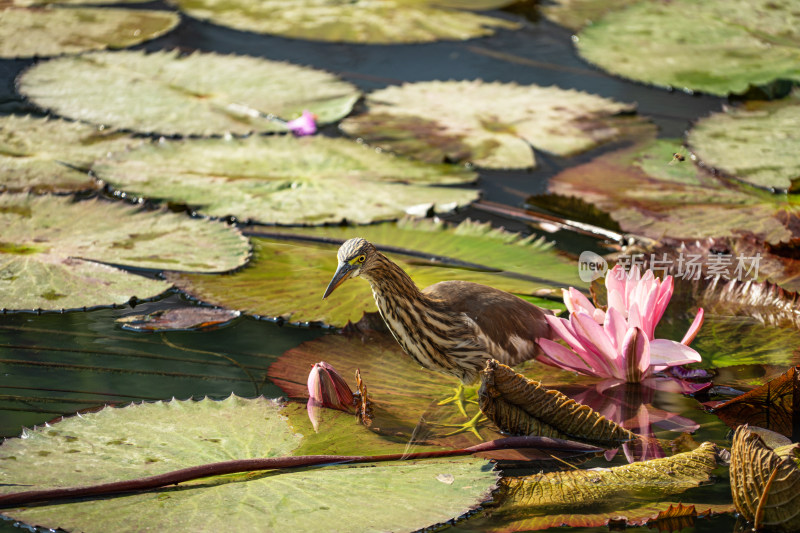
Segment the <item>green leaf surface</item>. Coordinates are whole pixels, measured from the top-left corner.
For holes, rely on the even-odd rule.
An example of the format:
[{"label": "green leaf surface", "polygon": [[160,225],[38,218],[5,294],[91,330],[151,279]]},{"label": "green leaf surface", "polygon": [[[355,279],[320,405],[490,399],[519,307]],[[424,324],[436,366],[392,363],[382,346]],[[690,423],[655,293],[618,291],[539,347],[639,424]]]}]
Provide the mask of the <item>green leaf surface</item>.
[{"label": "green leaf surface", "polygon": [[[411,531],[457,517],[484,501],[495,486],[497,475],[484,459],[468,459],[348,466],[238,474],[201,479],[154,491],[103,499],[7,510],[4,514],[30,524],[81,531],[139,531],[144,528],[184,530],[249,530],[256,524],[263,531],[312,530],[324,523],[329,531]],[[224,401],[177,401],[135,405],[122,409],[107,409],[26,432],[24,439],[7,439],[0,448],[2,466],[0,493],[14,492],[32,485],[38,488],[70,486],[141,477],[209,462],[296,454],[303,437],[292,430],[276,401],[259,398],[250,400],[232,396]],[[356,440],[367,429],[352,428],[352,420],[339,419],[351,428],[351,437]],[[449,485],[436,479],[442,473],[453,475],[454,483]]]},{"label": "green leaf surface", "polygon": [[555,0],[557,1],[540,6],[541,13],[549,19],[572,30],[578,30],[598,20],[608,13],[636,2],[638,0]]},{"label": "green leaf surface", "polygon": [[66,57],[36,64],[22,74],[19,80],[19,90],[36,104],[65,116],[94,123],[148,133],[179,135],[247,134],[255,131],[286,132],[286,125],[268,118],[269,113],[288,121],[297,118],[304,109],[316,114],[318,124],[328,124],[345,116],[359,96],[357,88],[323,71],[254,57],[195,52],[189,55],[180,55],[177,51],[146,53],[139,51],[103,52],[73,57]]},{"label": "green leaf surface", "polygon": [[616,75],[659,86],[704,92],[720,96],[745,93],[751,86],[762,86],[777,80],[800,80],[800,65],[798,58],[800,39],[800,2],[796,0],[675,0],[670,2],[641,1],[621,10],[611,12],[579,33],[576,45],[579,53],[588,61]]},{"label": "green leaf surface", "polygon": [[474,189],[435,187],[429,185],[465,184],[476,180],[475,174],[464,169],[443,165],[433,166],[380,153],[348,140],[322,137],[254,136],[244,139],[199,139],[153,143],[136,150],[118,154],[93,166],[93,170],[98,177],[127,192],[191,206],[204,214],[217,217],[234,216],[239,219],[282,224],[308,224],[337,223],[343,220],[360,223],[397,218],[407,212],[436,206],[444,212],[476,200],[479,192]]},{"label": "green leaf surface", "polygon": [[[701,354],[702,362],[697,365],[703,368],[714,369],[737,365],[767,364],[772,365],[787,365],[800,363],[800,353],[796,352],[800,344],[800,331],[793,327],[778,327],[765,324],[756,318],[741,316],[712,315],[707,314],[703,324],[691,346]],[[673,323],[667,321],[660,324],[657,333],[658,338],[680,338],[680,332],[686,330],[687,322]]]},{"label": "green leaf surface", "polygon": [[696,239],[734,237],[747,233],[769,243],[789,242],[800,230],[797,204],[793,195],[774,194],[742,184],[733,183],[693,165],[690,159],[672,164],[673,154],[680,149],[678,141],[659,140],[646,142],[632,148],[606,154],[589,163],[565,170],[550,180],[549,192],[567,196],[575,196],[610,213],[624,231],[635,233],[658,240],[668,236],[677,239]]},{"label": "green leaf surface", "polygon": [[[519,27],[519,23],[447,8],[451,3],[429,2],[418,0],[392,0],[377,2],[341,2],[334,0],[300,0],[289,3],[279,0],[172,0],[180,9],[193,17],[241,30],[279,35],[291,38],[321,41],[376,44],[432,42],[439,40],[462,40],[493,34],[496,28],[515,29]],[[456,7],[467,7],[474,4],[474,9],[494,7],[501,2],[473,2],[459,0]]]},{"label": "green leaf surface", "polygon": [[[339,242],[358,236],[369,240],[407,271],[420,287],[451,279],[481,283],[521,295],[531,295],[540,289],[570,285],[580,287],[586,286],[578,277],[576,266],[562,257],[547,243],[469,221],[454,228],[429,220],[408,219],[401,222],[360,227],[299,228],[273,233],[290,241],[253,237],[254,257],[247,268],[226,277],[212,277],[190,274],[168,274],[168,278],[183,290],[203,301],[265,317],[279,317],[292,322],[321,322],[336,326],[359,320],[364,313],[377,311],[368,283],[361,280],[350,281],[337,288],[336,292],[323,302],[322,295],[337,266],[336,252]],[[297,240],[304,238],[336,240],[337,245]],[[450,263],[429,261],[430,256],[451,259]],[[559,303],[549,301],[547,307],[564,309]],[[392,253],[393,249],[407,254]]]},{"label": "green leaf surface", "polygon": [[103,263],[153,269],[181,269],[203,272],[220,272],[241,266],[248,258],[248,242],[238,231],[221,223],[194,219],[181,215],[164,212],[145,212],[134,206],[97,200],[75,203],[65,197],[0,194],[0,224],[4,228],[0,245],[0,308],[57,310],[126,303],[133,295],[140,299],[154,297],[169,288],[169,283],[132,274]]},{"label": "green leaf surface", "polygon": [[340,128],[352,136],[362,138],[371,144],[429,162],[462,161],[489,168],[526,168],[535,166],[532,147],[562,156],[572,155],[613,139],[632,129],[639,130],[650,127],[640,118],[616,115],[633,111],[634,106],[582,92],[554,87],[525,86],[497,82],[488,83],[477,81],[437,81],[413,83],[390,87],[367,95],[368,113],[344,120]]},{"label": "green leaf surface", "polygon": [[88,175],[87,170],[92,162],[110,152],[123,150],[141,142],[119,132],[105,131],[86,124],[50,118],[38,118],[9,115],[0,118],[0,167],[4,170],[0,175],[0,191],[29,191],[37,193],[58,192],[72,192],[99,188],[99,183]]},{"label": "green leaf surface", "polygon": [[[462,405],[466,414],[460,412],[457,401],[449,401],[458,382],[454,378],[423,368],[409,357],[389,334],[372,331],[360,331],[350,335],[326,335],[287,351],[269,368],[268,377],[291,398],[307,399],[308,395],[306,384],[309,369],[316,362],[325,361],[334,367],[355,389],[353,375],[358,367],[371,399],[374,418],[371,427],[409,446],[409,451],[421,451],[431,446],[454,448],[464,448],[488,440],[503,437],[482,420],[475,427],[481,436],[481,440],[467,430],[460,430],[456,426],[479,414],[476,398],[477,386],[465,386]],[[414,445],[426,444],[425,448],[412,449]]]},{"label": "green leaf surface", "polygon": [[740,107],[730,107],[724,112],[714,114],[698,121],[690,131],[687,139],[692,149],[704,164],[752,185],[772,190],[786,191],[796,189],[796,183],[800,178],[800,154],[797,149],[800,139],[800,99],[796,96],[776,102],[752,102]]},{"label": "green leaf surface", "polygon": [[68,7],[40,7],[32,8],[7,5],[0,8],[0,58],[36,57],[78,53],[109,48],[124,48],[161,36],[176,27],[180,20],[177,14],[159,10],[133,10],[118,8]]}]

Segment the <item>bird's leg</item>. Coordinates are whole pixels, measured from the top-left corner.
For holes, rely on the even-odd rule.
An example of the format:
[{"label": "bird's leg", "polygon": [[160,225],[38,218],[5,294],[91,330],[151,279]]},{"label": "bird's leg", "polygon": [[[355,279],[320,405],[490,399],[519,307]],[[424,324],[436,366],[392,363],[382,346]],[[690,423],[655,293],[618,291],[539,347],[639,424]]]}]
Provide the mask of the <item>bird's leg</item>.
[{"label": "bird's leg", "polygon": [[468,431],[472,433],[481,440],[484,440],[478,430],[480,423],[487,419],[480,410],[478,413],[470,420],[462,424],[435,424],[435,426],[456,428],[455,430],[444,435],[446,437],[462,433]]},{"label": "bird's leg", "polygon": [[455,390],[453,395],[438,402],[439,407],[450,403],[454,403],[464,417],[468,418],[466,410],[466,404],[471,403],[478,404],[475,400],[466,400],[465,389],[462,382],[458,386]]}]

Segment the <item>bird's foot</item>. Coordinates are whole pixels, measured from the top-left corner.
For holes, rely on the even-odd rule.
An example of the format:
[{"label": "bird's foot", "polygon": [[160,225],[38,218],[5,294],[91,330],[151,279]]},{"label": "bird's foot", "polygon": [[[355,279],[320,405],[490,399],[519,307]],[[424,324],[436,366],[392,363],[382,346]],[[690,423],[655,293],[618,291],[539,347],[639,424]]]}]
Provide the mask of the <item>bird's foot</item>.
[{"label": "bird's foot", "polygon": [[439,407],[447,404],[454,403],[464,417],[468,417],[466,410],[466,403],[472,403],[477,405],[477,401],[466,398],[465,389],[462,383],[459,383],[458,387],[454,391],[453,395],[438,402]]},{"label": "bird's foot", "polygon": [[479,425],[487,419],[480,410],[472,419],[462,424],[432,424],[439,427],[456,428],[455,430],[444,435],[445,437],[455,435],[469,431],[481,440],[484,440],[479,431]]}]

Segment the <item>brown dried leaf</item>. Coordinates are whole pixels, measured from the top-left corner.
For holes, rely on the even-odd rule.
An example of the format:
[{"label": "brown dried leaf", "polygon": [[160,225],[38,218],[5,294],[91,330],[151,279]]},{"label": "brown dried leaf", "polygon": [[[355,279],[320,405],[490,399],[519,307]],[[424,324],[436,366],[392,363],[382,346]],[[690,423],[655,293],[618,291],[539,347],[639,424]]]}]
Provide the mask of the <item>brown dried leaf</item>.
[{"label": "brown dried leaf", "polygon": [[154,313],[130,315],[116,319],[123,329],[135,331],[176,331],[213,329],[240,316],[240,311],[195,306],[155,311]]},{"label": "brown dried leaf", "polygon": [[800,472],[797,465],[788,455],[798,453],[798,444],[782,448],[786,455],[777,453],[766,445],[760,436],[745,426],[740,426],[734,435],[730,473],[731,489],[734,503],[738,512],[748,521],[756,523],[756,529],[762,529],[791,532],[800,530]]},{"label": "brown dried leaf", "polygon": [[782,434],[796,441],[800,439],[800,372],[800,366],[795,366],[780,376],[742,395],[732,399],[716,407],[713,411],[721,420],[731,427],[736,427],[742,424],[749,424],[765,428]]},{"label": "brown dried leaf", "polygon": [[589,407],[576,402],[560,392],[543,387],[541,383],[522,376],[509,367],[491,359],[481,374],[481,386],[479,392],[479,404],[483,413],[503,431],[517,435],[535,435],[574,440],[598,445],[608,448],[614,448],[637,437],[634,433],[605,418]]},{"label": "brown dried leaf", "polygon": [[647,522],[648,529],[657,529],[661,532],[669,532],[680,531],[685,528],[693,526],[698,515],[694,505],[689,505],[685,506],[680,503],[671,506],[665,511],[660,512],[657,517]]}]

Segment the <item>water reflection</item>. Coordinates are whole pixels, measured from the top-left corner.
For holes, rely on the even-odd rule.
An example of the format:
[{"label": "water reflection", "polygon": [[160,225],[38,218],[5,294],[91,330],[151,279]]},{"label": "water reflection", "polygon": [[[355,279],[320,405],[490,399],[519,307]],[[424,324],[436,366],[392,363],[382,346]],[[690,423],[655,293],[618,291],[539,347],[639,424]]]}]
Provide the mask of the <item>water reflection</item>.
[{"label": "water reflection", "polygon": [[[621,426],[642,436],[642,439],[623,444],[622,450],[628,462],[643,461],[667,456],[660,441],[656,438],[655,429],[680,433],[694,433],[701,426],[689,418],[653,406],[656,390],[665,390],[673,393],[682,392],[687,389],[696,389],[696,385],[667,378],[653,378],[641,384],[634,384],[607,380],[572,396],[575,400],[590,407]],[[610,461],[619,450],[606,451],[606,459]]]}]

